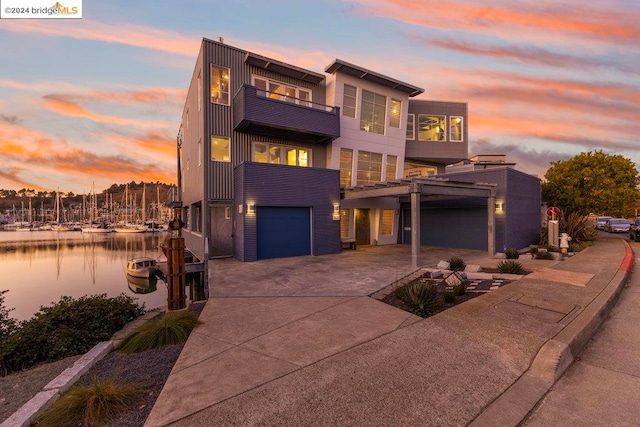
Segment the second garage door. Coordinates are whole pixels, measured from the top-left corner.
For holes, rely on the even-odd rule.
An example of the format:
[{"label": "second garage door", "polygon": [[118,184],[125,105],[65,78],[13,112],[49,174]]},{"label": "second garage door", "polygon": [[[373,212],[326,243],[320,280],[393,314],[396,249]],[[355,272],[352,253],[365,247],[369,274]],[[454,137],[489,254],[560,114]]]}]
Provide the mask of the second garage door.
[{"label": "second garage door", "polygon": [[263,259],[311,255],[311,226],[310,207],[258,207],[256,208],[257,222],[257,259]]}]

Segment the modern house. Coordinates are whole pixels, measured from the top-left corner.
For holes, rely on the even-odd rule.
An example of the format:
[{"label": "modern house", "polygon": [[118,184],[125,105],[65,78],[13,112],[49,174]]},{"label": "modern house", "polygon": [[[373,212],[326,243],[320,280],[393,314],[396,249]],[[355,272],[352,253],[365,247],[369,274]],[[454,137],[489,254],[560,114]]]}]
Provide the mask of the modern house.
[{"label": "modern house", "polygon": [[[187,247],[201,259],[230,256],[246,261],[278,257],[339,253],[344,242],[364,244],[392,244],[413,242],[414,250],[425,237],[420,235],[420,216],[425,207],[474,200],[474,207],[483,209],[481,231],[467,238],[475,242],[467,247],[479,247],[491,251],[496,247],[493,228],[496,185],[484,180],[441,178],[446,166],[468,158],[467,104],[463,103],[414,100],[424,89],[339,59],[328,65],[323,73],[308,70],[208,39],[203,39],[186,99],[178,139],[179,196],[186,225],[183,235]],[[459,230],[450,230],[438,242],[446,246],[449,238],[455,240]],[[465,208],[447,211],[464,219]]]}]

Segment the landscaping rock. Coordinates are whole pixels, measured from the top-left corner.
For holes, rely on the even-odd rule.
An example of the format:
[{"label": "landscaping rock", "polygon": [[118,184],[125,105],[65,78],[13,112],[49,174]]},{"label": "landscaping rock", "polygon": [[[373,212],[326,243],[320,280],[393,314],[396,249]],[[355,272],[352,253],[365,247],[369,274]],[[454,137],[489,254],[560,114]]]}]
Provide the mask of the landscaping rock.
[{"label": "landscaping rock", "polygon": [[437,265],[438,268],[441,269],[445,270],[449,270],[450,266],[450,263],[446,261],[440,261]]},{"label": "landscaping rock", "polygon": [[468,266],[467,264],[464,270],[465,273],[469,273],[469,272],[473,273],[482,271],[482,268],[478,265],[473,265],[469,264]]},{"label": "landscaping rock", "polygon": [[494,258],[499,259],[506,259],[506,254],[501,252],[497,252],[496,254],[495,252]]}]

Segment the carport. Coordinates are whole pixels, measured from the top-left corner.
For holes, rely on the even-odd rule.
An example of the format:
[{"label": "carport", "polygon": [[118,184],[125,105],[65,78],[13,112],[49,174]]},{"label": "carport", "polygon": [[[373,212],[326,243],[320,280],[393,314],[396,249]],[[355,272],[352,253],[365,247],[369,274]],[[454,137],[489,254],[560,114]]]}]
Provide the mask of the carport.
[{"label": "carport", "polygon": [[465,198],[485,198],[487,202],[487,251],[491,257],[495,252],[495,185],[486,183],[474,183],[455,181],[443,178],[415,177],[361,186],[345,188],[342,195],[343,200],[366,199],[395,196],[405,202],[410,201],[411,207],[411,249],[412,266],[417,268],[420,264],[420,244],[421,238],[420,223],[421,201],[432,201]]}]

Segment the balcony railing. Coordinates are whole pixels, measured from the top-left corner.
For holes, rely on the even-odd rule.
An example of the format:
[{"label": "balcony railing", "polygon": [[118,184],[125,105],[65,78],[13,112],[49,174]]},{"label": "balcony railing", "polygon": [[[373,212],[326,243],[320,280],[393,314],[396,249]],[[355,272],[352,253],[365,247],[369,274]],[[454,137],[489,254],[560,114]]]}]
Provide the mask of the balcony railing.
[{"label": "balcony railing", "polygon": [[242,132],[266,135],[282,138],[304,140],[319,143],[328,143],[340,136],[339,108],[330,106],[304,99],[296,98],[277,93],[264,90],[245,84],[236,93],[233,100],[233,108],[234,130]]}]

